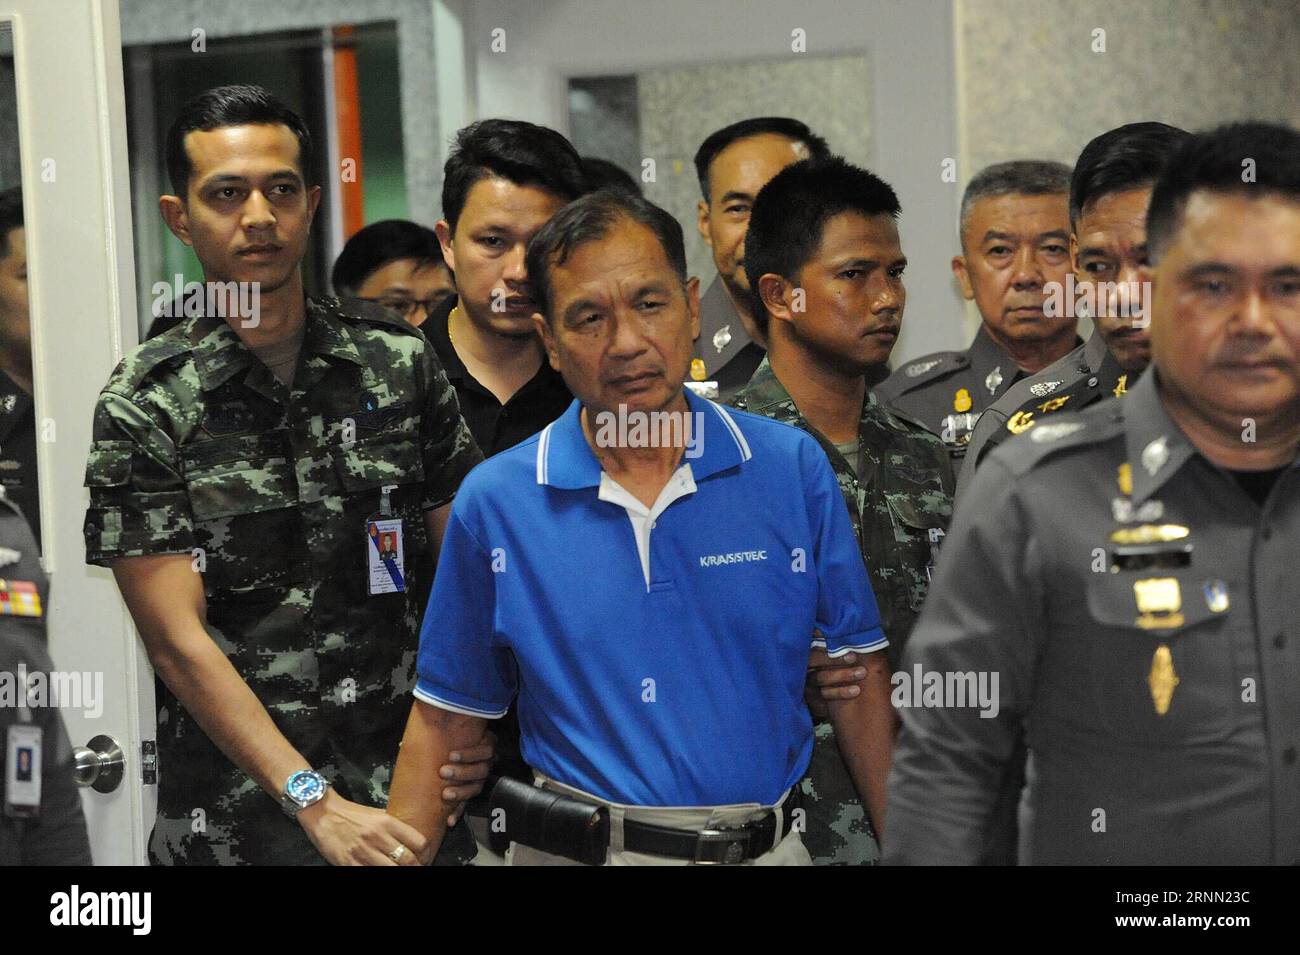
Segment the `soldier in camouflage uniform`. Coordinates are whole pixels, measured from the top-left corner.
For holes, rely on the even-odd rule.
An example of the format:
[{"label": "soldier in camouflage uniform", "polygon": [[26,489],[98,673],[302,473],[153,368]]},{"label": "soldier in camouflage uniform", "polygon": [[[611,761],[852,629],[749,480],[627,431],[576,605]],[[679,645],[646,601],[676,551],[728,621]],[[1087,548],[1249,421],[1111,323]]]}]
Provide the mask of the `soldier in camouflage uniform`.
[{"label": "soldier in camouflage uniform", "polygon": [[[155,864],[303,864],[390,858],[407,833],[391,826],[382,808],[409,704],[420,625],[430,586],[439,522],[461,479],[482,458],[459,414],[455,395],[424,336],[382,307],[303,298],[294,240],[305,246],[310,204],[296,205],[259,176],[263,157],[273,170],[307,153],[300,120],[263,91],[239,86],[205,92],[181,112],[193,122],[177,141],[203,133],[176,190],[190,202],[176,234],[194,242],[208,279],[240,267],[222,261],[203,205],[208,173],[238,167],[247,180],[220,187],[252,196],[236,217],[235,243],[255,219],[267,252],[253,254],[248,273],[288,252],[281,305],[302,307],[301,340],[287,372],[265,345],[248,344],[239,319],[197,315],[133,351],[116,368],[98,400],[86,479],[91,499],[84,526],[88,562],[112,566],[160,677],[158,700],[159,810],[149,849]],[[366,522],[372,518],[402,521],[403,585],[388,593],[372,585]],[[289,774],[312,769],[329,781],[323,808],[311,805],[290,821],[276,802]],[[222,166],[228,136],[242,135],[265,149],[237,167]],[[322,812],[334,831],[321,835]],[[252,208],[256,198],[274,210]]]},{"label": "soldier in camouflage uniform", "polygon": [[[841,486],[890,644],[887,652],[892,670],[925,598],[933,561],[951,513],[952,472],[945,444],[920,423],[886,408],[865,386],[864,372],[884,365],[896,336],[906,298],[900,275],[903,259],[894,220],[899,205],[891,187],[867,172],[834,159],[824,163],[801,163],[782,172],[761,192],[754,205],[747,240],[746,264],[752,287],[766,294],[762,311],[768,320],[769,355],[730,404],[808,431],[824,449]],[[869,864],[880,858],[874,830],[846,769],[828,720],[816,720],[814,752],[802,786],[808,815],[803,840],[816,864]],[[841,401],[856,417],[856,441],[835,442],[805,416],[801,400],[828,426],[825,397],[809,387],[810,380],[843,378]],[[834,362],[804,341],[815,336],[823,347],[839,345],[825,334],[842,316],[851,330]],[[787,310],[779,299],[797,277],[807,310]],[[835,303],[818,295],[819,275],[823,291],[848,296],[849,312],[835,315]],[[811,236],[801,249],[795,233]],[[845,265],[863,275],[846,277]]]}]

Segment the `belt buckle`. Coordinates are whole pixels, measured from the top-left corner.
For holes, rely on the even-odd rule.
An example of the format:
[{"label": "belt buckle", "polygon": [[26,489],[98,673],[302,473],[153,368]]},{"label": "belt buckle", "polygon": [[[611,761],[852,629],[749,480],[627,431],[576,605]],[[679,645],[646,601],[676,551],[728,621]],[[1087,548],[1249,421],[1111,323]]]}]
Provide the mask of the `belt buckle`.
[{"label": "belt buckle", "polygon": [[752,833],[746,828],[718,829],[701,829],[697,835],[694,863],[700,865],[737,865],[743,863]]}]

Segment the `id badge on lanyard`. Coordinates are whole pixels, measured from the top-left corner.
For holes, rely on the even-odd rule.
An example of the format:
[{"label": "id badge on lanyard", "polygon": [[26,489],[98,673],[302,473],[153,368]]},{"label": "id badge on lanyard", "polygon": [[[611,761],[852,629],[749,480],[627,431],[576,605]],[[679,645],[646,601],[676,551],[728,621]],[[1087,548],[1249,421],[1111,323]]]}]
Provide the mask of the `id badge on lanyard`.
[{"label": "id badge on lanyard", "polygon": [[10,726],[7,733],[4,781],[4,812],[6,816],[20,818],[38,817],[40,811],[42,768],[42,728],[31,723],[30,709],[25,705],[28,691],[25,683],[20,689],[23,704],[18,707],[19,722]]},{"label": "id badge on lanyard", "polygon": [[945,531],[941,528],[932,528],[928,530],[928,535],[931,557],[931,561],[926,565],[927,580],[928,584],[932,582],[934,569],[939,557],[940,544],[944,536],[946,536]]},{"label": "id badge on lanyard", "polygon": [[368,519],[365,526],[368,576],[368,594],[373,595],[406,592],[403,523],[401,518],[393,516],[390,494],[398,485],[386,485],[381,488],[381,500],[379,512]]}]

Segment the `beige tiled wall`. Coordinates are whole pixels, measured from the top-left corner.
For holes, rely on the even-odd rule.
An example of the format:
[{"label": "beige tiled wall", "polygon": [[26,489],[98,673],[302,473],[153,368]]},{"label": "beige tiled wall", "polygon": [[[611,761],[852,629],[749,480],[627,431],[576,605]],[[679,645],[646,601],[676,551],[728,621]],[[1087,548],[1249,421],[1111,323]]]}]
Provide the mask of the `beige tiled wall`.
[{"label": "beige tiled wall", "polygon": [[[1300,0],[957,0],[957,28],[960,47],[959,108],[968,155],[963,180],[988,163],[1030,156],[1072,162],[1088,139],[1121,123],[1154,119],[1193,130],[1233,119],[1267,119],[1300,125]],[[1105,30],[1105,52],[1094,52],[1094,30]]]}]

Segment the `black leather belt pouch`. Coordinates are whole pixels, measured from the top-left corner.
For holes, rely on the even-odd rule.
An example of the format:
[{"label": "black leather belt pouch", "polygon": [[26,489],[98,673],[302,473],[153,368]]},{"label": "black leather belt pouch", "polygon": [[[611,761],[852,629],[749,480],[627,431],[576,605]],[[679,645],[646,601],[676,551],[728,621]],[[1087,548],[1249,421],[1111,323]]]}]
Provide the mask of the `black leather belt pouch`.
[{"label": "black leather belt pouch", "polygon": [[495,785],[489,798],[488,828],[490,846],[495,853],[504,855],[510,843],[514,842],[590,865],[604,864],[609,842],[609,818],[607,809],[503,776]]}]

